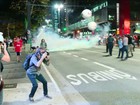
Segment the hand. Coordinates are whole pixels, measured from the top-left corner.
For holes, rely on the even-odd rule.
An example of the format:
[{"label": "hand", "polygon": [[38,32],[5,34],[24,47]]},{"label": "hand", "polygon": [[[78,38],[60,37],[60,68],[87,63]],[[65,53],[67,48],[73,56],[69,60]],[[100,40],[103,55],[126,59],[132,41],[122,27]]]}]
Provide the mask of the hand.
[{"label": "hand", "polygon": [[46,58],[47,57],[47,53],[46,52],[42,54],[42,58]]}]

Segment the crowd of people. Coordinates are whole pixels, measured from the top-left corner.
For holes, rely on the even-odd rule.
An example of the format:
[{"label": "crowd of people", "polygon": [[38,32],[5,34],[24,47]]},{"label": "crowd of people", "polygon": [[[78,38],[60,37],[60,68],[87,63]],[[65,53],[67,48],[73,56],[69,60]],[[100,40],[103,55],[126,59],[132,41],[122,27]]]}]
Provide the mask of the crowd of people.
[{"label": "crowd of people", "polygon": [[[134,36],[128,35],[119,36],[115,37],[117,36],[114,37],[111,33],[106,39],[105,44],[106,42],[106,53],[110,52],[109,53],[109,56],[112,56],[113,46],[115,45],[116,46],[117,45],[119,49],[118,51],[118,55],[117,58],[121,58],[121,60],[125,60],[130,57],[133,57],[133,51],[135,51],[135,41],[133,37]],[[126,56],[124,58],[124,52]]]}]

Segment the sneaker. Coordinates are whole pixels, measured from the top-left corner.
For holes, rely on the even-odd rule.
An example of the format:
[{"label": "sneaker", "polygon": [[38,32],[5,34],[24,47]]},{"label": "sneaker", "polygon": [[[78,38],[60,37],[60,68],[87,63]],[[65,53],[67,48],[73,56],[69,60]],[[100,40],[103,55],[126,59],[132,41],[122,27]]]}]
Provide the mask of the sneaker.
[{"label": "sneaker", "polygon": [[33,97],[29,97],[29,99],[31,102],[35,102],[34,101]]},{"label": "sneaker", "polygon": [[51,99],[53,98],[47,95],[43,95],[47,98],[50,99]]}]

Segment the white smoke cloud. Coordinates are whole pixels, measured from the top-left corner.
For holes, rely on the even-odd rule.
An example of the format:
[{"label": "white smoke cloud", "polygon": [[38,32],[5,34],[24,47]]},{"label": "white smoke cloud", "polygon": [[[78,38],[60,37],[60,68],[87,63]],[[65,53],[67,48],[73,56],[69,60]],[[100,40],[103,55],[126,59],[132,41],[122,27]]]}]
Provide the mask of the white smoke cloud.
[{"label": "white smoke cloud", "polygon": [[49,51],[57,51],[70,50],[77,49],[86,48],[90,48],[94,46],[95,46],[98,41],[98,37],[97,39],[98,36],[90,37],[90,40],[89,41],[85,39],[78,40],[80,39],[65,38],[59,37],[59,35],[54,32],[50,29],[45,30],[47,31],[41,29],[39,32],[38,36],[35,39],[32,45],[35,46],[40,46],[41,40],[41,39],[45,39],[47,43]]},{"label": "white smoke cloud", "polygon": [[91,35],[89,36],[89,40],[85,39],[86,38],[79,40],[80,39],[68,38],[63,38],[61,37],[51,29],[49,28],[41,28],[39,29],[39,33],[35,39],[34,40],[32,45],[35,46],[40,46],[41,40],[41,39],[45,39],[46,40],[49,51],[57,51],[70,50],[79,49],[86,48],[90,48],[97,45],[99,38],[100,37],[106,35],[107,35],[107,34],[110,29],[110,25],[108,24],[104,24],[106,25],[100,26],[98,24],[98,28],[102,29],[101,30],[100,34],[99,32],[98,35]]}]

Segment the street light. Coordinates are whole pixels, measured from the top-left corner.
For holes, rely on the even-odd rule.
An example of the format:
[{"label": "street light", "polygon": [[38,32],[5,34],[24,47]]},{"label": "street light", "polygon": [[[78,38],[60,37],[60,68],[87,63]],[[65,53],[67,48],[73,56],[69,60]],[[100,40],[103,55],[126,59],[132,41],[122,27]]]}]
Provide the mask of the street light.
[{"label": "street light", "polygon": [[56,10],[57,8],[60,13],[60,10],[65,6],[62,4],[55,4],[54,8],[55,6]]},{"label": "street light", "polygon": [[54,7],[55,8],[58,10],[58,19],[59,27],[61,30],[61,26],[60,25],[61,23],[60,18],[61,20],[60,15],[60,13],[61,9],[65,6],[62,4],[55,4]]}]

